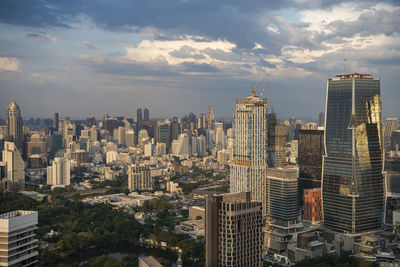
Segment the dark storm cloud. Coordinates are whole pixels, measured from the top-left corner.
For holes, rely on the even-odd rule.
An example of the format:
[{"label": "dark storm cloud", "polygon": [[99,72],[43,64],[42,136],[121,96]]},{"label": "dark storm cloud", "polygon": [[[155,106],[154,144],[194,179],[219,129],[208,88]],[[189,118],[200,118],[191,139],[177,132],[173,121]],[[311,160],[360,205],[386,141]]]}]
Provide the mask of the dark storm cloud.
[{"label": "dark storm cloud", "polygon": [[[289,5],[287,1],[265,1],[261,0],[251,1],[213,1],[209,0],[197,1],[169,1],[155,0],[133,1],[22,1],[6,0],[1,2],[0,15],[0,22],[8,24],[21,25],[33,27],[68,27],[83,17],[87,17],[95,24],[104,29],[115,31],[123,31],[140,30],[146,27],[151,27],[165,33],[162,37],[185,34],[205,36],[214,39],[222,38],[235,43],[240,47],[252,48],[256,42],[265,44],[272,50],[278,53],[280,46],[274,36],[265,31],[266,23],[270,20],[274,22],[273,17],[269,18],[266,13]],[[262,25],[259,21],[260,16],[265,16]]]}]

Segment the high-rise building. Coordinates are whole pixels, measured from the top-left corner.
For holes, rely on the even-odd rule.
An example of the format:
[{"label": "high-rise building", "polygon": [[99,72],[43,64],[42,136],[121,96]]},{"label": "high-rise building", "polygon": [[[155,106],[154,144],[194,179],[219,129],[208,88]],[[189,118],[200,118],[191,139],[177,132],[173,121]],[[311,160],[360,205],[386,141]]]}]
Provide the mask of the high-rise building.
[{"label": "high-rise building", "polygon": [[135,120],[139,123],[140,122],[143,120],[142,117],[142,110],[143,109],[139,108],[137,110],[137,118],[136,116],[137,120]]},{"label": "high-rise building", "polygon": [[299,130],[298,157],[297,161],[299,169],[299,204],[302,205],[303,201],[303,191],[306,189],[317,188],[321,188],[322,166],[322,157],[324,153],[324,130],[308,130],[302,129]]},{"label": "high-rise building", "polygon": [[6,122],[6,132],[8,140],[14,142],[19,151],[22,153],[23,141],[24,140],[23,129],[22,124],[23,122],[21,114],[21,111],[19,107],[14,100],[8,105],[8,106]]},{"label": "high-rise building", "polygon": [[178,157],[187,158],[190,156],[189,145],[190,145],[189,141],[189,137],[190,138],[186,132],[184,133],[179,135],[178,139],[173,141],[171,146],[172,154],[173,155]]},{"label": "high-rise building", "polygon": [[[265,208],[267,168],[267,100],[255,96],[248,96],[242,99],[237,99],[236,104],[236,111],[234,115],[234,130],[235,134],[234,155],[233,162],[230,166],[230,192],[245,192],[250,191],[252,200],[262,202]],[[265,216],[265,209],[263,213]]]},{"label": "high-rise building", "polygon": [[59,123],[59,113],[55,112],[57,113],[54,113],[53,117],[53,121],[52,128],[56,131],[58,131]]},{"label": "high-rise building", "polygon": [[171,126],[171,141],[173,140],[177,140],[179,135],[180,133],[181,135],[181,125],[180,121],[178,117],[174,117]]},{"label": "high-rise building", "polygon": [[288,127],[276,119],[276,113],[268,114],[268,128],[267,163],[268,167],[271,168],[284,167],[286,164],[286,154],[285,152],[286,138],[288,131]]},{"label": "high-rise building", "polygon": [[47,169],[47,183],[48,185],[59,186],[66,186],[70,184],[70,175],[71,169],[70,164],[70,160],[66,158],[62,158],[56,157],[52,162],[52,166],[48,166]]},{"label": "high-rise building", "polygon": [[149,109],[145,108],[144,111],[144,121],[149,121],[150,119],[149,113]]},{"label": "high-rise building", "polygon": [[212,196],[206,199],[205,212],[205,229],[206,259],[205,266],[252,266],[257,267],[262,266],[262,206],[261,202],[254,202],[250,200],[250,192],[243,192],[239,193],[232,193]]},{"label": "high-rise building", "polygon": [[318,126],[324,126],[325,124],[325,116],[324,112],[320,112],[322,113],[319,113],[319,117]]},{"label": "high-rise building", "polygon": [[391,140],[392,134],[393,132],[398,130],[399,125],[398,124],[398,119],[396,118],[388,118],[385,120],[384,127],[384,145],[385,153],[388,154],[391,150]]},{"label": "high-rise building", "polygon": [[215,143],[216,141],[216,146],[218,150],[222,150],[225,149],[225,135],[223,127],[223,123],[216,123],[214,124],[216,137]]},{"label": "high-rise building", "polygon": [[6,169],[8,181],[11,182],[16,183],[21,190],[25,187],[25,165],[21,155],[13,142],[5,142],[4,145],[4,149],[2,153],[3,160],[6,164]]},{"label": "high-rise building", "polygon": [[133,130],[128,130],[127,132],[126,130],[125,137],[125,143],[126,147],[133,147],[135,144],[135,134]]},{"label": "high-rise building", "polygon": [[16,210],[8,213],[0,214],[0,237],[1,243],[0,266],[35,266],[38,262],[36,258],[38,254],[36,250],[38,246],[35,232],[33,231],[37,228],[38,220],[38,213],[35,211]]},{"label": "high-rise building", "polygon": [[374,78],[367,74],[355,74],[338,75],[334,78],[327,79],[325,141],[325,154],[323,158],[323,183],[322,187],[324,222],[326,227],[334,230],[355,234],[378,229],[382,226],[385,200],[384,176],[382,172],[383,143],[381,113],[380,78]]},{"label": "high-rise building", "polygon": [[267,227],[266,227],[264,244],[265,248],[272,252],[281,252],[286,250],[288,241],[292,239],[293,234],[302,230],[303,226],[299,220],[298,203],[298,168],[268,168],[267,182],[266,207]]},{"label": "high-rise building", "polygon": [[208,105],[208,129],[213,129],[214,124],[216,119],[215,120],[215,115],[213,110],[210,105],[209,107]]},{"label": "high-rise building", "polygon": [[157,121],[156,127],[155,138],[157,143],[165,143],[166,145],[167,151],[169,150],[170,146],[171,128],[171,124],[169,120],[165,120],[163,121]]},{"label": "high-rise building", "polygon": [[27,143],[27,155],[28,159],[31,155],[38,154],[47,154],[47,150],[46,141],[44,137],[39,134],[36,133],[31,135],[28,142]]},{"label": "high-rise building", "polygon": [[322,221],[323,220],[322,213],[322,203],[321,188],[313,188],[311,189],[306,189],[304,190],[303,209],[303,220],[307,220],[313,223],[318,223]]},{"label": "high-rise building", "polygon": [[151,190],[152,188],[152,181],[151,172],[149,166],[137,166],[133,164],[129,166],[128,171],[128,186],[130,191],[141,190]]},{"label": "high-rise building", "polygon": [[87,117],[86,124],[88,128],[89,126],[89,128],[93,126],[96,126],[96,120],[94,116],[91,116]]}]

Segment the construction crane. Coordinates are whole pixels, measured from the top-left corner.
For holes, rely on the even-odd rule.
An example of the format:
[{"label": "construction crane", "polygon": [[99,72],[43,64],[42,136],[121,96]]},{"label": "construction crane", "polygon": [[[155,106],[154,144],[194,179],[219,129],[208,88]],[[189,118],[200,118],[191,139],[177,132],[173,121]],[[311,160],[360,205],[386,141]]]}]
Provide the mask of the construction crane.
[{"label": "construction crane", "polygon": [[258,89],[264,81],[268,78],[269,74],[266,74],[266,75],[262,80],[256,87],[255,89],[253,84],[251,85],[253,96],[257,96],[257,93],[256,93]]},{"label": "construction crane", "polygon": [[269,102],[271,109],[271,113],[274,113],[274,109],[272,105],[271,92],[270,88],[270,84],[268,83],[267,82],[268,96]]}]

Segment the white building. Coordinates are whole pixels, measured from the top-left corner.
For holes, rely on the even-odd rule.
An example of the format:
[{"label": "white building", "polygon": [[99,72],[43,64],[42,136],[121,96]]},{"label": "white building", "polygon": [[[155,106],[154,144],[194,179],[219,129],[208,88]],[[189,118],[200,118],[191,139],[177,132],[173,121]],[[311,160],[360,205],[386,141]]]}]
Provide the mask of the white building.
[{"label": "white building", "polygon": [[184,157],[188,158],[189,156],[189,136],[185,133],[179,135],[178,139],[173,141],[172,144],[172,155],[180,157]]},{"label": "white building", "polygon": [[71,163],[69,159],[56,157],[52,162],[52,166],[48,166],[47,169],[47,183],[48,185],[59,186],[65,186],[70,185],[70,177]]},{"label": "white building", "polygon": [[[255,96],[248,96],[242,99],[237,99],[236,104],[236,111],[234,115],[234,131],[235,135],[234,148],[234,155],[233,162],[230,166],[230,192],[251,192],[251,200],[262,202],[265,208],[266,190],[267,164],[267,100]],[[265,212],[263,207],[263,216]]]},{"label": "white building", "polygon": [[4,145],[4,149],[2,152],[3,161],[6,163],[6,170],[8,181],[13,182],[18,184],[19,188],[23,189],[25,186],[25,172],[24,168],[25,168],[24,162],[17,148],[13,142],[5,142]]},{"label": "white building", "polygon": [[38,213],[35,211],[28,211],[18,210],[7,213],[0,214],[0,266],[33,266],[37,264],[36,256],[38,255],[36,242],[38,241],[34,232],[37,228],[38,220]]},{"label": "white building", "polygon": [[106,156],[106,163],[109,164],[118,160],[118,152],[116,151],[107,151]]}]

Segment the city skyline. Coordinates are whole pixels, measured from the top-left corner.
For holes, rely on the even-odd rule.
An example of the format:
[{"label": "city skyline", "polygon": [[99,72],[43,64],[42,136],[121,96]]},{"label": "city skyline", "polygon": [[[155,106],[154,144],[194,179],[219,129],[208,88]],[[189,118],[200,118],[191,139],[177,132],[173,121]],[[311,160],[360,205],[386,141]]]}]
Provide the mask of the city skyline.
[{"label": "city skyline", "polygon": [[[106,113],[119,116],[134,117],[136,108],[147,106],[151,111],[152,117],[163,118],[183,116],[191,111],[197,114],[204,112],[204,105],[212,105],[217,117],[231,117],[234,109],[234,100],[250,92],[251,85],[268,73],[273,103],[277,113],[284,117],[316,118],[322,110],[325,97],[325,78],[342,73],[367,73],[381,78],[383,110],[383,117],[398,116],[397,101],[399,97],[398,83],[399,33],[398,23],[400,8],[395,2],[319,2],[256,2],[251,5],[231,2],[211,3],[184,2],[179,1],[167,4],[123,3],[56,3],[36,2],[26,3],[12,2],[3,4],[0,13],[0,78],[2,86],[0,102],[0,116],[4,116],[5,108],[12,99],[24,107],[23,117],[49,117],[55,112],[59,112],[62,117],[83,118],[91,114],[99,118]],[[372,22],[374,27],[367,26]],[[143,15],[150,13],[155,16]]]}]

